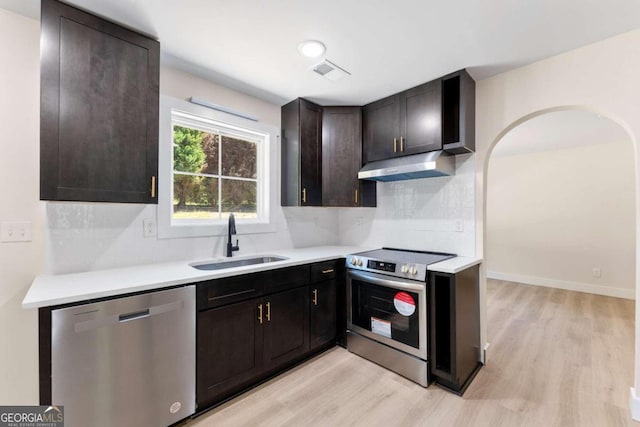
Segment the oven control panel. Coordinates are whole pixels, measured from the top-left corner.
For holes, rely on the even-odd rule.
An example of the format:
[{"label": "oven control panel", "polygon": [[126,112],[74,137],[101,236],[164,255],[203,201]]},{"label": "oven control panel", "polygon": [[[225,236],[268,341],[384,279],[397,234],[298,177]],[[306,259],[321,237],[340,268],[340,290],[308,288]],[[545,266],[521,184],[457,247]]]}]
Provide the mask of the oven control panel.
[{"label": "oven control panel", "polygon": [[373,260],[368,260],[367,264],[367,268],[369,269],[378,270],[386,272],[395,272],[396,270],[396,265],[395,263],[391,263]]},{"label": "oven control panel", "polygon": [[388,262],[369,258],[350,255],[346,260],[347,267],[353,269],[375,272],[422,281],[426,279],[426,266],[418,264]]}]

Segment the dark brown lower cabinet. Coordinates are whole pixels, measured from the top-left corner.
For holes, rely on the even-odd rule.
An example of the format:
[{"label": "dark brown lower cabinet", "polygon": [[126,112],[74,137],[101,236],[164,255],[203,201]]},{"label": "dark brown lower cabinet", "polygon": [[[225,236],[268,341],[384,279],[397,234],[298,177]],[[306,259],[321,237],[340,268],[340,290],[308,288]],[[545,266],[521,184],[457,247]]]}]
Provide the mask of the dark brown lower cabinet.
[{"label": "dark brown lower cabinet", "polygon": [[264,363],[265,369],[277,368],[304,355],[309,350],[309,315],[307,286],[304,286],[264,297]]},{"label": "dark brown lower cabinet", "polygon": [[197,398],[198,408],[204,408],[232,394],[247,385],[260,376],[263,370],[263,327],[260,323],[258,315],[258,307],[261,302],[260,297],[247,301],[197,313]]},{"label": "dark brown lower cabinet", "polygon": [[309,286],[310,294],[310,349],[316,349],[335,341],[336,340],[337,290],[337,284],[335,279],[328,280],[313,284]]},{"label": "dark brown lower cabinet", "polygon": [[309,349],[309,308],[308,285],[263,297],[199,312],[197,320],[197,394],[198,409],[202,409],[215,403],[258,381],[275,370],[305,355]]},{"label": "dark brown lower cabinet", "polygon": [[201,412],[291,366],[334,342],[336,338],[336,286],[345,259],[339,259],[234,277],[204,281],[198,284],[196,363],[197,410]]},{"label": "dark brown lower cabinet", "polygon": [[480,325],[479,302],[479,266],[474,266],[455,274],[449,274],[436,272],[432,273],[430,281],[430,312],[431,336],[430,347],[431,371],[438,383],[459,394],[463,393],[481,366],[480,359]]}]

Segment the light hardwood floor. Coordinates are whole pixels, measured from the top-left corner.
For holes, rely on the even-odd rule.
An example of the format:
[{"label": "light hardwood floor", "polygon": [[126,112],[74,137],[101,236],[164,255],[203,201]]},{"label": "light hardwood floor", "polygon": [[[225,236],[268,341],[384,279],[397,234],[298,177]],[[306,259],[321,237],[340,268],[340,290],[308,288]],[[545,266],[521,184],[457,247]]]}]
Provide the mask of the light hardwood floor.
[{"label": "light hardwood floor", "polygon": [[426,389],[340,348],[335,348],[188,423],[187,427],[240,426],[583,426],[611,426],[640,425],[631,420],[628,407],[629,391],[633,377],[634,301],[568,291],[490,280],[488,284],[488,306],[489,362],[481,370],[462,398],[432,385]]}]

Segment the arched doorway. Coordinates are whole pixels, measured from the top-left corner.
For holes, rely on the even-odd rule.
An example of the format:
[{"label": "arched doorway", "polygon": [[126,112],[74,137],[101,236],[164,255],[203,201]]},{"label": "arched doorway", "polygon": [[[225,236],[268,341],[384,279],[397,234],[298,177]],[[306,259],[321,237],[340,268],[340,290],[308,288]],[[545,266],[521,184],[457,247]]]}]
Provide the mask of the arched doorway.
[{"label": "arched doorway", "polygon": [[[490,254],[489,247],[491,236],[488,230],[488,207],[491,182],[491,160],[500,143],[508,139],[509,135],[528,124],[534,123],[536,119],[556,113],[571,112],[579,112],[593,116],[594,119],[610,121],[620,128],[621,134],[625,135],[629,145],[626,154],[633,170],[627,184],[635,190],[630,193],[631,201],[631,206],[636,206],[635,175],[635,141],[632,134],[624,123],[604,113],[588,108],[576,106],[564,106],[540,110],[522,117],[512,123],[499,133],[487,149],[482,165],[482,203],[483,216],[482,229],[482,244],[485,263],[490,262],[487,258]],[[486,275],[483,273],[482,286],[482,306],[485,311],[483,315],[483,342],[487,342],[487,287]],[[627,387],[632,380],[633,376],[631,372],[633,365],[633,355],[628,362],[629,367],[623,392],[628,393]],[[634,273],[629,288],[630,295],[636,294],[636,278]],[[635,243],[632,248],[633,252],[629,258],[633,264],[631,268],[635,270]],[[636,233],[635,226],[630,231],[634,243]],[[633,329],[633,315],[629,315],[629,320]],[[631,222],[635,224],[635,211]]]},{"label": "arched doorway", "polygon": [[517,126],[504,136],[492,151],[487,172],[486,263],[488,277],[515,282],[631,299],[635,298],[635,207],[633,145],[624,129],[609,119],[587,111],[567,110],[539,115]]}]

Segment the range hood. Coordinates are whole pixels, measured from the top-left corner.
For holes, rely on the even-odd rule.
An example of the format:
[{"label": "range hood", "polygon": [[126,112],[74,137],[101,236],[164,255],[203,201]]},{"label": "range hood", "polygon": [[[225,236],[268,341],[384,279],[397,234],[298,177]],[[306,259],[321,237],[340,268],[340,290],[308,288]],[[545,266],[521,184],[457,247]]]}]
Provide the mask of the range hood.
[{"label": "range hood", "polygon": [[455,174],[455,157],[443,151],[434,151],[425,153],[400,157],[367,163],[358,173],[358,178],[362,179],[380,181],[386,182],[404,180],[433,177],[450,176]]}]

